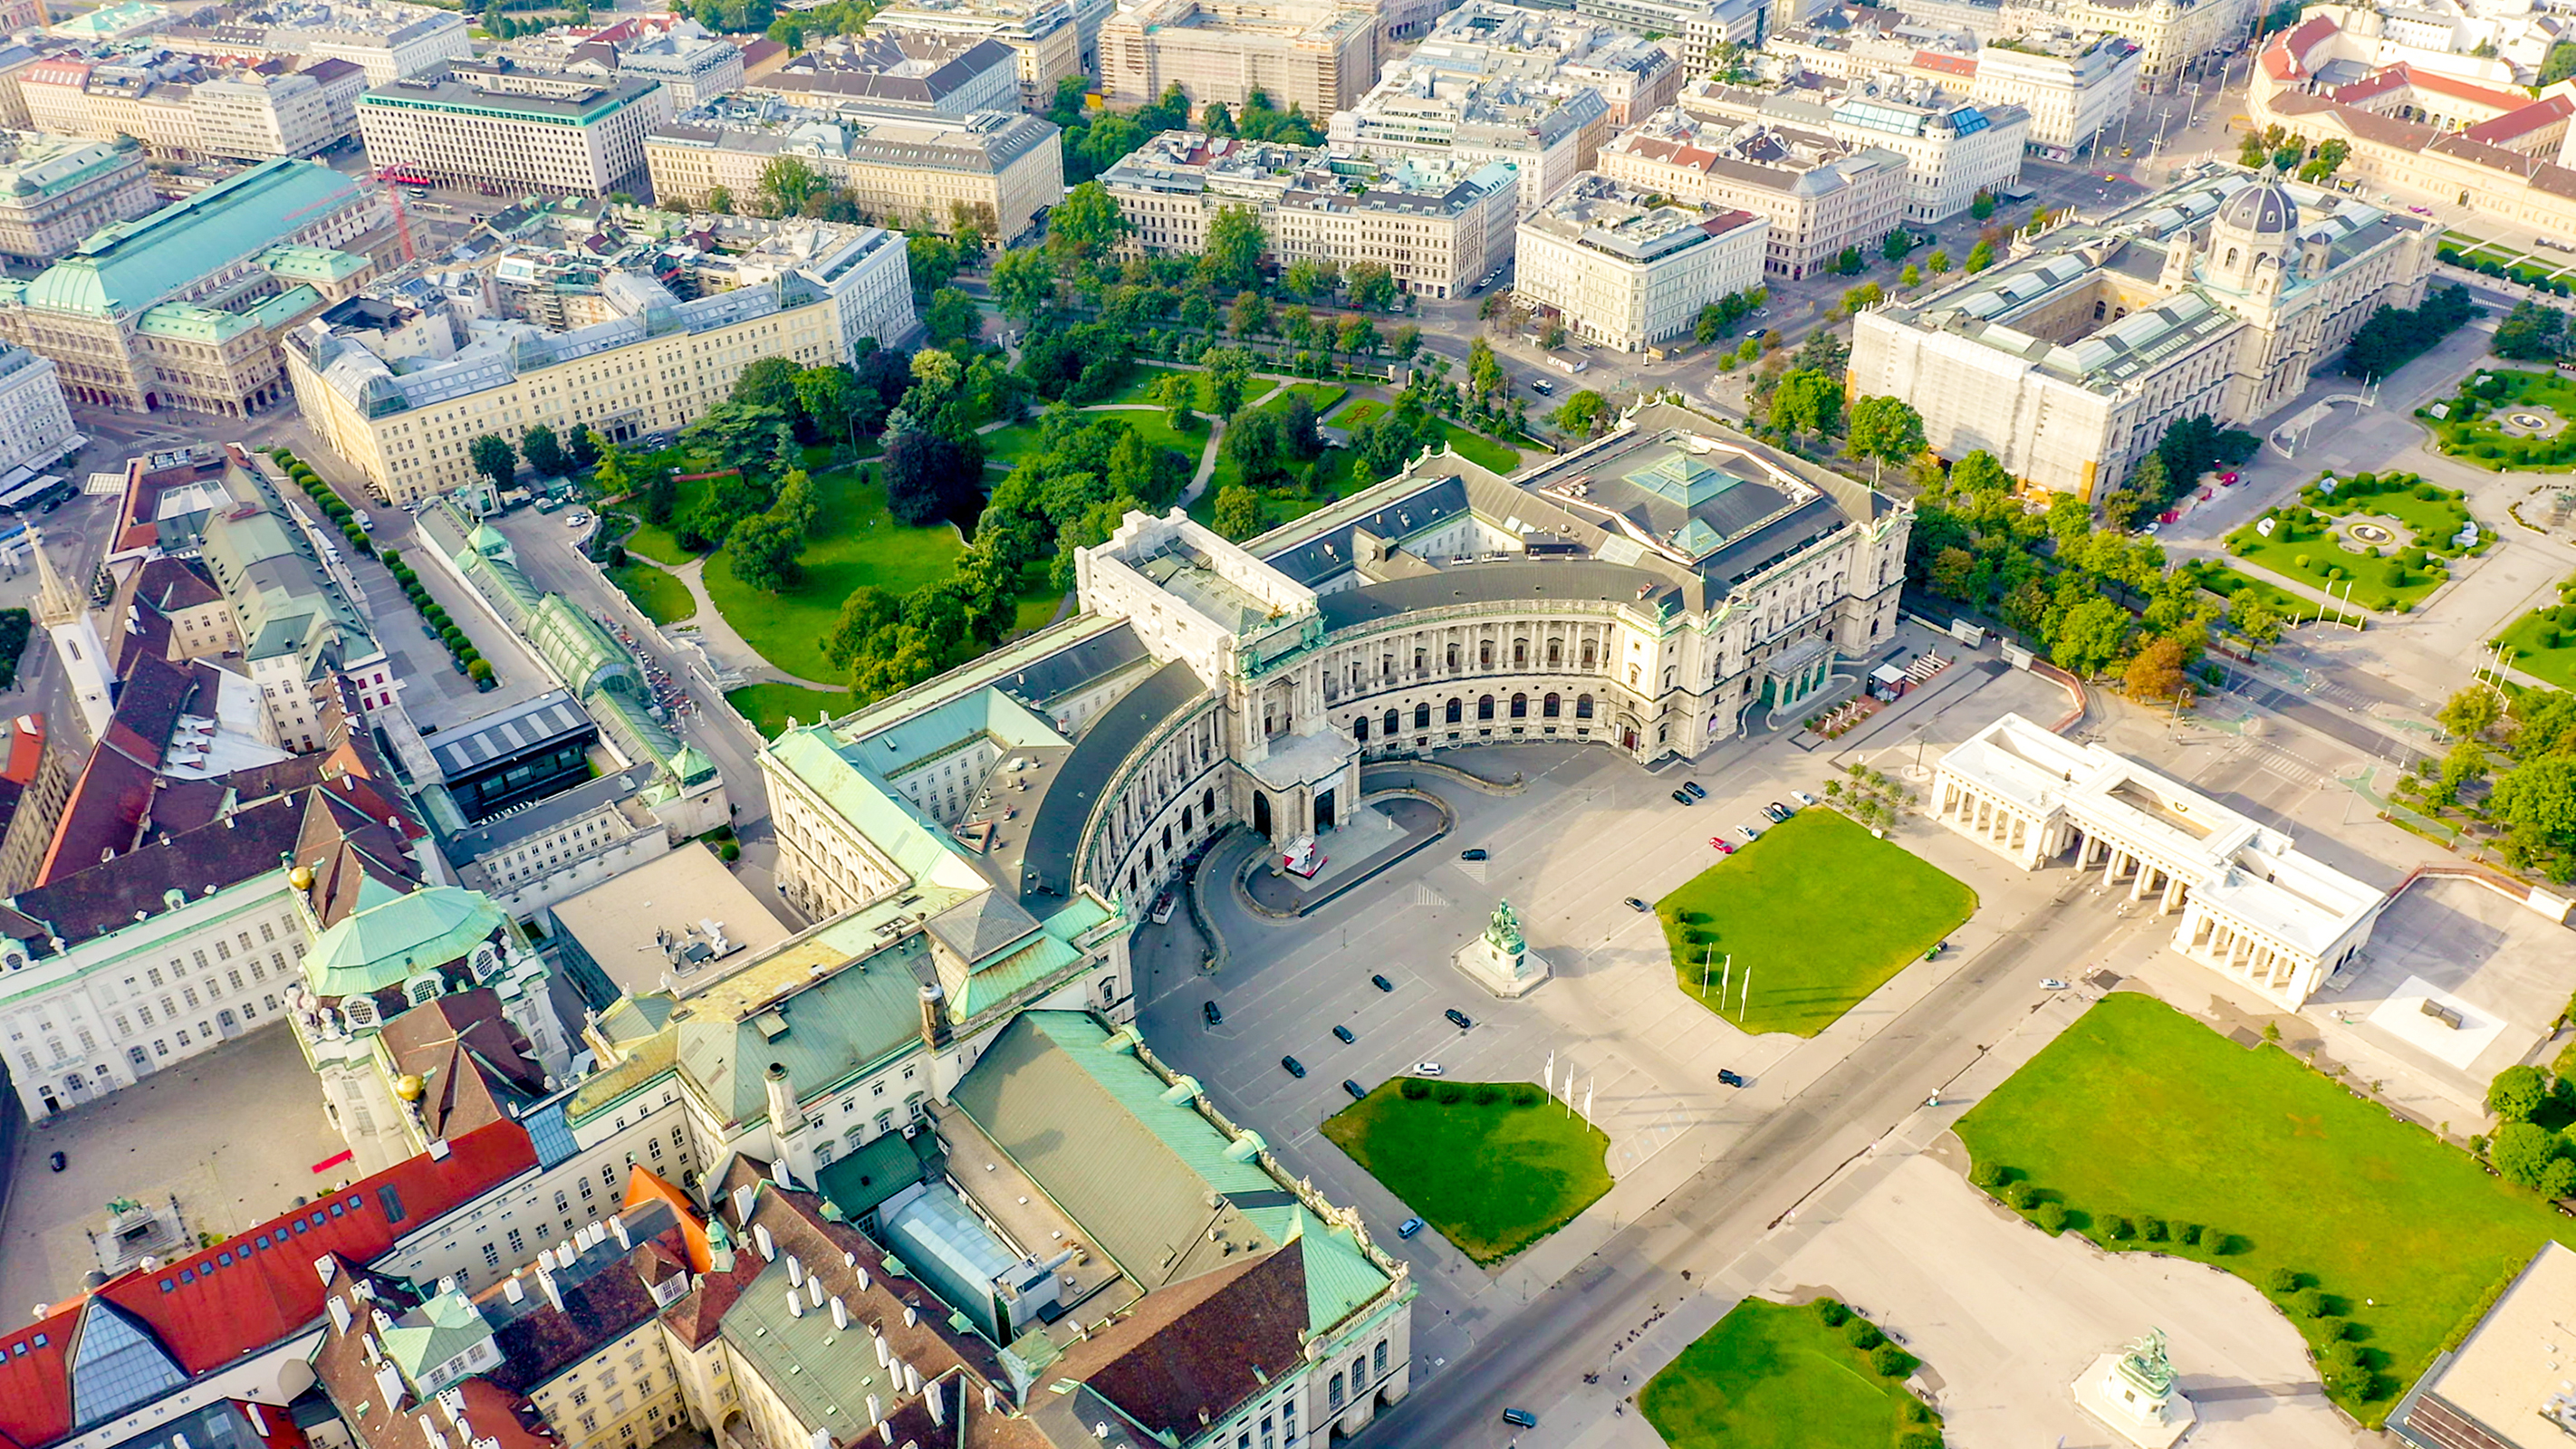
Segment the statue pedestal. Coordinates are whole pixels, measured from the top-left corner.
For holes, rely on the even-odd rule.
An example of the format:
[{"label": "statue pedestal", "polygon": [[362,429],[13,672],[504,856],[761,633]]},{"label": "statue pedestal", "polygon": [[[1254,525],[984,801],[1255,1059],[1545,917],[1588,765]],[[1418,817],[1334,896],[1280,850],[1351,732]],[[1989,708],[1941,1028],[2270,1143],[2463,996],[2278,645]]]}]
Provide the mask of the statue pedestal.
[{"label": "statue pedestal", "polygon": [[2075,1399],[2090,1415],[2141,1449],[2170,1449],[2196,1424],[2196,1409],[2177,1387],[2157,1396],[2121,1371],[2126,1354],[2114,1352],[2101,1355],[2072,1385]]},{"label": "statue pedestal", "polygon": [[1453,963],[1474,981],[1501,999],[1515,999],[1524,995],[1549,978],[1551,970],[1544,958],[1524,946],[1516,950],[1497,944],[1488,935],[1473,939],[1453,953]]}]

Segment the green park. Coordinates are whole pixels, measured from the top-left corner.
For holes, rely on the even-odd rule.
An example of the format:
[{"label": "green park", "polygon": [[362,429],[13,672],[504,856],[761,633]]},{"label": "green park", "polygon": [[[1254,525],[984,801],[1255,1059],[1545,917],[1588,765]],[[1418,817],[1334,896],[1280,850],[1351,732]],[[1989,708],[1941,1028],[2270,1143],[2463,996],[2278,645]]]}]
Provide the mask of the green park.
[{"label": "green park", "polygon": [[1978,900],[1967,886],[1835,809],[1812,806],[1700,873],[1655,904],[1678,981],[1684,993],[1747,1032],[1814,1036],[1970,919]]},{"label": "green park", "polygon": [[2050,1232],[2081,1232],[2106,1249],[2154,1251],[2204,1261],[2253,1283],[2276,1303],[2318,1354],[2330,1397],[2366,1425],[2374,1425],[2546,1240],[2576,1244],[2576,1225],[2449,1142],[2397,1116],[2276,1045],[2239,1042],[2150,996],[2125,991],[2106,997],[1964,1117],[1955,1129],[1971,1154],[1975,1182]]},{"label": "green park", "polygon": [[1917,1360],[1830,1297],[1795,1306],[1747,1297],[1650,1380],[1638,1396],[1639,1410],[1671,1449],[1940,1449],[1940,1417],[1904,1385]]},{"label": "green park", "polygon": [[1606,1134],[1534,1083],[1479,1083],[1407,1077],[1391,1080],[1323,1123],[1323,1133],[1452,1244],[1482,1266],[1498,1265],[1563,1226],[1610,1189]]},{"label": "green park", "polygon": [[[2453,560],[2482,552],[2489,540],[2482,532],[2473,544],[2458,541],[2473,522],[2461,490],[2440,488],[2411,473],[2362,473],[2345,478],[2327,474],[2303,488],[2297,503],[2269,510],[2227,537],[2227,552],[2239,560],[2357,607],[2378,612],[2406,613],[2449,580]],[[2300,607],[2313,612],[2319,604],[2301,599]]]},{"label": "green park", "polygon": [[2576,690],[2576,575],[2560,583],[2557,602],[2536,608],[2513,622],[2494,642],[2504,650],[2507,663],[2561,690]]},{"label": "green park", "polygon": [[2576,436],[2568,427],[2576,418],[2576,382],[2558,373],[2495,367],[2481,370],[2464,379],[2460,394],[2428,403],[2415,414],[2431,428],[2441,453],[2490,471],[2564,472],[2576,467]]}]

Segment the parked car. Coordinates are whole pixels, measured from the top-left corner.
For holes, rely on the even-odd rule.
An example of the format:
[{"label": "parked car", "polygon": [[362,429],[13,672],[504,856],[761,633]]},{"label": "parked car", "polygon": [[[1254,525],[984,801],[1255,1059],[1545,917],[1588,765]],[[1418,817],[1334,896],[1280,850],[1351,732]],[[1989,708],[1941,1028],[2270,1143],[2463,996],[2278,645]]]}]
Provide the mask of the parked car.
[{"label": "parked car", "polygon": [[1542,395],[1552,396],[1555,389],[1553,384],[1550,380],[1543,378],[1533,378],[1529,384],[1531,390]]},{"label": "parked car", "polygon": [[1742,1076],[1730,1069],[1720,1069],[1717,1075],[1720,1082],[1730,1087],[1741,1088],[1745,1085],[1745,1080]]},{"label": "parked car", "polygon": [[1501,1414],[1505,1422],[1519,1428],[1535,1428],[1538,1422],[1535,1415],[1529,1411],[1518,1408],[1505,1408]]},{"label": "parked car", "polygon": [[1767,803],[1761,807],[1761,813],[1775,824],[1785,822],[1789,817],[1789,813],[1779,801]]},{"label": "parked car", "polygon": [[2043,989],[2054,991],[2067,989],[2068,985],[2065,981],[2054,978],[2044,978],[2041,984]]},{"label": "parked car", "polygon": [[2241,473],[2237,471],[2228,471],[2221,474],[2218,481],[2223,486],[2232,486],[2241,481]]},{"label": "parked car", "polygon": [[1219,1006],[1213,1001],[1203,1002],[1203,1019],[1208,1026],[1221,1025],[1223,1018]]},{"label": "parked car", "polygon": [[1354,1042],[1355,1036],[1347,1026],[1338,1024],[1331,1029],[1331,1034],[1340,1041],[1346,1044]]},{"label": "parked car", "polygon": [[1761,833],[1759,829],[1749,824],[1745,824],[1738,827],[1738,831],[1748,843],[1758,840]]},{"label": "parked car", "polygon": [[1368,1092],[1353,1079],[1344,1079],[1341,1087],[1355,1100],[1364,1100]]},{"label": "parked car", "polygon": [[1447,1020],[1462,1030],[1469,1029],[1472,1025],[1471,1019],[1463,1012],[1454,1008],[1445,1010],[1444,1015]]},{"label": "parked car", "polygon": [[1426,1224],[1420,1217],[1410,1217],[1397,1227],[1397,1236],[1401,1239],[1409,1239],[1419,1233]]},{"label": "parked car", "polygon": [[1790,795],[1798,802],[1801,807],[1812,807],[1818,803],[1817,797],[1802,790],[1793,790]]},{"label": "parked car", "polygon": [[1687,806],[1694,804],[1694,798],[1684,790],[1676,788],[1670,792],[1670,798],[1682,805]]},{"label": "parked car", "polygon": [[1768,335],[1771,330],[1766,327],[1756,327],[1746,334],[1747,340],[1758,341]]},{"label": "parked car", "polygon": [[1391,980],[1382,974],[1373,974],[1370,979],[1375,986],[1383,992],[1391,992],[1395,989]]},{"label": "parked car", "polygon": [[1695,781],[1685,780],[1680,788],[1690,794],[1693,799],[1705,799],[1707,791]]},{"label": "parked car", "polygon": [[590,515],[584,511],[577,510],[566,516],[568,527],[578,528],[587,525],[590,521]]},{"label": "parked car", "polygon": [[1641,913],[1651,912],[1651,906],[1642,899],[1631,896],[1624,899],[1624,903],[1632,909]]},{"label": "parked car", "polygon": [[1280,1060],[1281,1066],[1294,1078],[1302,1079],[1307,1075],[1306,1070],[1302,1063],[1292,1055],[1285,1055]]},{"label": "parked car", "polygon": [[1481,862],[1489,859],[1489,852],[1482,848],[1471,848],[1461,851],[1460,857],[1461,861]]},{"label": "parked car", "polygon": [[1445,1073],[1441,1064],[1435,1061],[1423,1061],[1415,1063],[1411,1070],[1412,1075],[1423,1077],[1440,1077]]},{"label": "parked car", "polygon": [[1721,836],[1712,836],[1709,842],[1710,846],[1722,854],[1731,854],[1734,847]]}]

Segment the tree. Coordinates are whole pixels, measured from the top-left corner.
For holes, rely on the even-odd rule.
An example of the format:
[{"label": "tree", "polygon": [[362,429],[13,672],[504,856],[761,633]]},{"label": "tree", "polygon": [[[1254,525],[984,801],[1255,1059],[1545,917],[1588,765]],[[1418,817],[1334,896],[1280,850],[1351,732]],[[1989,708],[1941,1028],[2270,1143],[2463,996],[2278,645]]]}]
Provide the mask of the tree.
[{"label": "tree", "polygon": [[1770,426],[1794,438],[1810,434],[1824,435],[1837,430],[1841,421],[1842,383],[1829,373],[1796,368],[1782,375],[1771,395],[1769,414]]},{"label": "tree", "polygon": [[979,490],[983,464],[981,447],[971,436],[963,441],[924,431],[910,429],[893,433],[886,439],[885,470],[889,511],[906,526],[921,526],[958,514]]},{"label": "tree", "polygon": [[1900,275],[1900,286],[1911,289],[1921,286],[1923,279],[1922,269],[1916,264],[1907,262]]},{"label": "tree", "polygon": [[1209,400],[1214,413],[1231,420],[1242,407],[1249,384],[1252,368],[1251,355],[1240,348],[1212,348],[1200,359],[1208,370]]},{"label": "tree", "polygon": [[2124,682],[2132,699],[2149,702],[2173,701],[2178,707],[2189,703],[2191,683],[2186,671],[2187,653],[2181,640],[2168,636],[2155,639],[2131,659],[2124,673]]},{"label": "tree", "polygon": [[764,163],[757,179],[757,189],[773,216],[793,216],[801,214],[808,200],[828,188],[829,182],[809,163],[799,156],[779,155]]},{"label": "tree", "polygon": [[1838,274],[1848,276],[1857,275],[1867,267],[1865,258],[1857,246],[1848,246],[1839,253],[1834,264],[1834,269]]},{"label": "tree", "polygon": [[1230,539],[1239,540],[1251,537],[1260,527],[1260,506],[1258,498],[1251,490],[1236,484],[1229,484],[1218,491],[1213,510],[1214,524],[1218,532]]},{"label": "tree", "polygon": [[1944,276],[1952,270],[1953,262],[1946,250],[1936,250],[1926,255],[1925,266],[1933,277]]},{"label": "tree", "polygon": [[981,312],[970,295],[953,288],[942,287],[934,295],[922,319],[933,345],[942,346],[973,338],[981,331]]},{"label": "tree", "polygon": [[2131,622],[2129,614],[2110,599],[2090,594],[2068,611],[2050,651],[2052,662],[2080,677],[2095,677],[2107,671],[2124,653]]},{"label": "tree", "polygon": [[820,507],[808,474],[802,469],[793,469],[785,474],[770,512],[792,523],[800,537],[810,537],[819,518]]},{"label": "tree", "polygon": [[1557,428],[1575,437],[1586,438],[1597,436],[1605,429],[1612,415],[1607,399],[1598,390],[1582,389],[1573,393],[1555,410],[1552,420]]},{"label": "tree", "polygon": [[1979,273],[1992,266],[1996,259],[1994,249],[1991,243],[1981,239],[1971,249],[1965,264],[1965,270],[1972,275]]},{"label": "tree", "polygon": [[1541,347],[1545,350],[1553,351],[1563,348],[1569,339],[1569,332],[1564,322],[1560,319],[1550,319],[1545,326],[1539,339]]},{"label": "tree", "polygon": [[1230,111],[1225,103],[1211,101],[1203,108],[1200,129],[1211,136],[1232,136],[1235,129]]},{"label": "tree", "polygon": [[2568,354],[2571,340],[2567,328],[2567,313],[2527,299],[2518,302],[2498,325],[2491,342],[2491,349],[2496,356],[2510,360],[2533,361],[2554,361]]},{"label": "tree", "polygon": [[1389,337],[1387,346],[1391,356],[1400,363],[1412,361],[1420,346],[1421,330],[1417,324],[1406,323],[1398,326]]},{"label": "tree", "polygon": [[1133,228],[1105,187],[1097,181],[1086,181],[1071,188],[1048,216],[1047,250],[1061,262],[1093,264],[1105,257]]},{"label": "tree", "polygon": [[1055,299],[1057,275],[1047,252],[1034,248],[1021,248],[1001,253],[992,269],[989,290],[1003,314],[1026,327],[1039,313]]},{"label": "tree", "polygon": [[1355,314],[1343,317],[1338,329],[1336,340],[1340,352],[1354,356],[1359,356],[1376,351],[1381,344],[1376,325],[1366,317]]},{"label": "tree", "polygon": [[1987,189],[1981,188],[1975,193],[1970,209],[1972,217],[1979,222],[1984,222],[1992,217],[1997,207],[1997,200]]},{"label": "tree", "polygon": [[1237,291],[1257,288],[1261,281],[1259,262],[1268,240],[1253,208],[1241,205],[1220,207],[1208,225],[1205,249],[1199,263],[1203,278],[1221,291]]},{"label": "tree", "polygon": [[2538,1187],[2550,1163],[2557,1158],[2564,1144],[2557,1134],[2531,1122],[2512,1122],[2501,1127],[2488,1146],[2489,1161],[2506,1180],[2525,1187]]},{"label": "tree", "polygon": [[1880,249],[1882,257],[1889,262],[1901,262],[1917,243],[1915,238],[1903,228],[1895,228],[1886,233],[1882,239]]},{"label": "tree", "polygon": [[2417,357],[2479,313],[2465,286],[2455,284],[2431,292],[2418,307],[2404,310],[2382,306],[2356,332],[2344,358],[2345,372],[2368,379],[2382,378]]},{"label": "tree", "polygon": [[849,368],[835,363],[798,370],[794,379],[794,394],[798,408],[818,430],[841,436],[844,441],[855,443],[855,419],[853,414],[856,388],[854,375]]},{"label": "tree", "polygon": [[514,479],[518,460],[515,452],[507,440],[496,434],[485,433],[474,438],[469,444],[469,459],[473,468],[489,480],[496,489],[506,489]]},{"label": "tree", "polygon": [[681,430],[680,438],[685,446],[708,457],[719,468],[758,469],[772,456],[779,429],[787,423],[786,415],[771,407],[731,401],[714,406]]},{"label": "tree", "polygon": [[794,379],[800,368],[793,360],[776,354],[753,359],[737,376],[728,395],[731,402],[775,411],[782,420],[795,418],[800,407]]},{"label": "tree", "polygon": [[729,187],[719,184],[710,187],[706,194],[704,202],[706,209],[711,213],[718,215],[727,215],[732,214],[735,204],[734,196]]},{"label": "tree", "polygon": [[2553,44],[2546,54],[2537,78],[2539,85],[2545,87],[2576,75],[2576,41],[2562,40]]},{"label": "tree", "polygon": [[726,536],[725,549],[737,578],[747,586],[774,595],[801,582],[799,557],[804,545],[804,533],[791,521],[773,514],[762,514],[735,523]]},{"label": "tree", "polygon": [[1467,363],[1467,375],[1470,388],[1480,398],[1505,390],[1508,384],[1498,359],[1483,337],[1478,336],[1471,341]]},{"label": "tree", "polygon": [[2536,1065],[2516,1064],[2503,1069],[2491,1080],[2485,1103],[2487,1111],[2502,1123],[2529,1122],[2548,1099],[2548,1082],[2545,1074]]},{"label": "tree", "polygon": [[1863,396],[1850,403],[1848,444],[1853,455],[1872,460],[1874,481],[1882,464],[1904,462],[1926,451],[1927,443],[1920,413],[1901,398],[1890,396]]},{"label": "tree", "polygon": [[2481,682],[2457,693],[2448,700],[2437,715],[2437,720],[2448,733],[2463,737],[2483,736],[2504,717],[2505,697],[2493,686]]},{"label": "tree", "polygon": [[2487,801],[2490,817],[2509,826],[2527,851],[2549,846],[2562,849],[2576,837],[2576,757],[2562,755],[2525,759],[2494,782]]},{"label": "tree", "polygon": [[2250,650],[2258,652],[2276,646],[2281,638],[2285,621],[2279,611],[2254,589],[2243,589],[2229,599],[2227,616],[2230,624],[2245,641]]},{"label": "tree", "polygon": [[1953,490],[1973,495],[1998,495],[2011,491],[2014,481],[2008,471],[1987,451],[1981,449],[1970,452],[1951,468],[1949,483]]},{"label": "tree", "polygon": [[1234,418],[1227,430],[1222,444],[1224,455],[1236,465],[1243,486],[1257,490],[1273,488],[1288,480],[1287,447],[1281,433],[1279,414],[1266,410],[1255,410]]},{"label": "tree", "polygon": [[1345,285],[1352,305],[1358,308],[1384,311],[1394,309],[1399,296],[1399,290],[1389,268],[1385,264],[1372,261],[1354,263],[1344,275]]},{"label": "tree", "polygon": [[1841,301],[1842,310],[1848,314],[1855,314],[1884,301],[1884,291],[1880,282],[1866,282],[1846,290]]},{"label": "tree", "polygon": [[1272,324],[1273,310],[1268,299],[1256,290],[1246,289],[1237,293],[1229,308],[1228,329],[1231,335],[1239,339],[1268,333]]},{"label": "tree", "polygon": [[520,449],[530,468],[540,477],[560,477],[569,470],[565,452],[553,430],[543,424],[529,426],[522,434]]}]

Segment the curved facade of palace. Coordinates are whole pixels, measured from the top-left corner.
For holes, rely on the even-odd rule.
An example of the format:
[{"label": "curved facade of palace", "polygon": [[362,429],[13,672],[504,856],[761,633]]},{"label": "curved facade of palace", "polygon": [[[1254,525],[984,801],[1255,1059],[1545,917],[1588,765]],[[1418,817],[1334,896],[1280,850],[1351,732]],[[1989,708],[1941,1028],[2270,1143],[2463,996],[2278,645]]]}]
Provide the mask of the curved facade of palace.
[{"label": "curved facade of palace", "polygon": [[[1361,762],[1471,744],[1587,740],[1647,761],[1696,755],[1754,723],[1807,711],[1892,632],[1912,509],[1668,402],[1635,409],[1606,437],[1505,478],[1447,452],[1423,456],[1400,476],[1240,546],[1182,515],[1131,514],[1113,537],[1078,558],[1080,616],[840,720],[792,729],[763,753],[781,843],[781,886],[809,914],[832,915],[964,866],[1036,920],[1079,898],[1131,923],[1215,834],[1236,821],[1277,842],[1332,832],[1358,808]],[[1123,929],[1097,959],[1086,996],[1123,1017],[1129,995]]]}]

